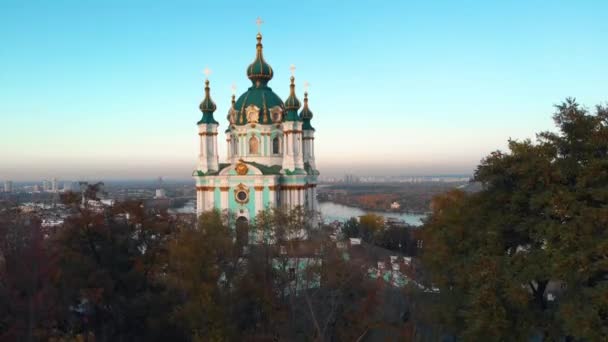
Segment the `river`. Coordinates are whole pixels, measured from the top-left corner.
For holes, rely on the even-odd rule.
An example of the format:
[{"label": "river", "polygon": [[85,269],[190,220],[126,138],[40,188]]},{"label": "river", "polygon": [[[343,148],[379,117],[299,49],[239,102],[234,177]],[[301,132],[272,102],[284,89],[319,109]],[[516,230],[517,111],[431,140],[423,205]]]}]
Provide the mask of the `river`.
[{"label": "river", "polygon": [[319,208],[325,222],[340,221],[345,221],[352,217],[357,217],[368,213],[372,213],[387,218],[393,218],[405,221],[405,223],[416,226],[420,226],[426,215],[420,214],[386,212],[366,211],[360,208],[348,206],[332,202],[323,202],[319,204]]},{"label": "river", "polygon": [[[341,221],[345,221],[352,217],[357,217],[369,213],[377,214],[386,218],[394,218],[402,220],[409,225],[420,226],[426,215],[422,214],[401,213],[368,211],[355,207],[348,206],[332,202],[321,202],[319,206],[320,211],[325,222]],[[183,207],[176,209],[169,210],[174,213],[195,213],[195,200],[190,200]]]}]

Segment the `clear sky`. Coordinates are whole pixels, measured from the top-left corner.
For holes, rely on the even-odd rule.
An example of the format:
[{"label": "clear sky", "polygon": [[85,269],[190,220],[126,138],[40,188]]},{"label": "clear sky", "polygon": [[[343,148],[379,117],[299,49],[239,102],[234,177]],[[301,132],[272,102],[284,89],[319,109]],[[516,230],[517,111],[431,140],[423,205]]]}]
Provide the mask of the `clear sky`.
[{"label": "clear sky", "polygon": [[[198,144],[196,124],[202,114],[197,110],[203,94],[203,68],[210,67],[211,94],[218,107],[215,116],[224,132],[232,82],[241,94],[250,84],[244,71],[255,54],[256,17],[262,16],[265,56],[276,72],[270,85],[284,100],[288,96],[289,66],[295,63],[297,90],[301,99],[303,81],[309,81],[310,106],[315,115],[317,163],[323,174],[424,174],[471,173],[481,158],[496,149],[505,149],[507,138],[533,138],[535,132],[552,129],[552,105],[571,95],[589,107],[608,101],[608,1],[213,1],[52,1],[0,0],[0,179],[31,180],[54,177],[62,179],[97,178],[188,178],[195,166]],[[225,136],[220,134],[220,155],[225,158]]]}]

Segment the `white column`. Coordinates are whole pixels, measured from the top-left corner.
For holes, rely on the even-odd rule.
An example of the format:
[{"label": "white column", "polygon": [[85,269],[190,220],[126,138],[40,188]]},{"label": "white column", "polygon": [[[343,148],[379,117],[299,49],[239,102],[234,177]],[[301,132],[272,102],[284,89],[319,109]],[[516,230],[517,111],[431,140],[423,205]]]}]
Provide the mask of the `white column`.
[{"label": "white column", "polygon": [[208,157],[206,146],[206,137],[204,132],[199,132],[200,140],[201,143],[199,157],[199,169],[204,172],[208,172],[208,162],[207,155]]},{"label": "white column", "polygon": [[[269,206],[271,207],[275,207],[276,205],[276,200],[277,190],[274,190],[269,189]],[[275,185],[270,185],[270,187],[274,186]],[[274,188],[276,189],[276,187]]]},{"label": "white column", "polygon": [[259,186],[254,187],[255,195],[255,212],[256,214],[260,211],[264,209],[263,206],[263,190],[257,190],[259,189],[261,185],[257,185]]},{"label": "white column", "polygon": [[305,190],[303,189],[299,189],[301,190],[298,190],[300,197],[300,201],[299,205],[303,206],[304,208],[305,209],[306,209],[305,204],[306,204],[305,197]]},{"label": "white column", "polygon": [[218,143],[218,139],[217,129],[214,130],[214,135],[212,136],[214,148],[214,161],[213,159],[214,164],[214,168],[216,171],[219,170],[219,160]]},{"label": "white column", "polygon": [[196,196],[197,194],[197,206],[196,211],[197,209],[197,214],[200,215],[203,211],[204,213],[204,207],[205,205],[204,200],[203,191],[197,189]]},{"label": "white column", "polygon": [[[225,191],[221,189],[220,190],[220,194],[221,208],[222,210],[227,209],[229,209],[229,205],[228,196],[229,191]],[[227,187],[227,185],[226,185],[222,187]]]}]

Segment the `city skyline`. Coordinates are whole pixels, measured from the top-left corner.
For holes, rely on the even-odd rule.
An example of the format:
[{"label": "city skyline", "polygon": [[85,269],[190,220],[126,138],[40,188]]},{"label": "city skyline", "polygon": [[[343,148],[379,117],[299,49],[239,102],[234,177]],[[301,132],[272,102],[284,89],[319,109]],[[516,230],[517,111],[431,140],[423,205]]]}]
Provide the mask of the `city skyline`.
[{"label": "city skyline", "polygon": [[[534,132],[552,130],[552,105],[571,95],[588,107],[607,101],[602,83],[608,74],[604,61],[608,58],[608,47],[597,44],[608,32],[608,24],[601,18],[608,6],[596,0],[561,6],[548,2],[531,4],[521,1],[498,5],[479,2],[434,4],[387,2],[382,5],[310,2],[305,6],[268,2],[270,9],[261,10],[253,4],[241,4],[236,11],[233,6],[184,2],[177,6],[155,4],[107,2],[100,6],[72,1],[40,4],[8,1],[0,4],[0,62],[0,110],[4,131],[0,138],[0,179],[18,181],[58,177],[62,179],[145,179],[160,175],[185,180],[195,168],[197,151],[196,123],[201,116],[198,106],[203,97],[203,68],[210,68],[211,95],[218,108],[216,115],[222,133],[226,129],[232,84],[236,84],[238,95],[250,86],[244,71],[255,55],[256,16],[262,16],[265,56],[276,72],[270,86],[284,100],[288,97],[290,65],[294,63],[298,98],[302,99],[304,81],[310,82],[309,93],[314,125],[324,128],[317,133],[317,162],[324,175],[365,174],[411,175],[434,174],[470,174],[481,159],[493,150],[506,148],[507,139],[534,138]],[[220,161],[226,157],[225,135],[219,134]]]}]

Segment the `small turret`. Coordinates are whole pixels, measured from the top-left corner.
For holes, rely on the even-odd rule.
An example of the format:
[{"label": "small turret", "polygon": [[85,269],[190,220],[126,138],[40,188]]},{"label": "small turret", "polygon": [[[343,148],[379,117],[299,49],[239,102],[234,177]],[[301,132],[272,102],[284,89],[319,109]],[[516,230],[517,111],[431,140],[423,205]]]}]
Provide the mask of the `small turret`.
[{"label": "small turret", "polygon": [[315,130],[311,125],[311,121],[313,117],[313,114],[308,105],[308,94],[307,90],[304,94],[304,105],[302,110],[300,113],[300,117],[303,122],[302,129],[305,130],[310,130],[314,131]]},{"label": "small turret", "polygon": [[199,106],[199,108],[203,114],[202,119],[197,124],[220,124],[214,119],[213,114],[217,108],[216,105],[211,98],[210,93],[209,81],[207,78],[205,81],[205,97]]},{"label": "small turret", "polygon": [[285,102],[285,106],[286,112],[285,121],[298,121],[300,120],[297,113],[298,109],[302,106],[295,94],[295,77],[291,75],[290,82],[291,80],[290,89],[290,94]]}]

